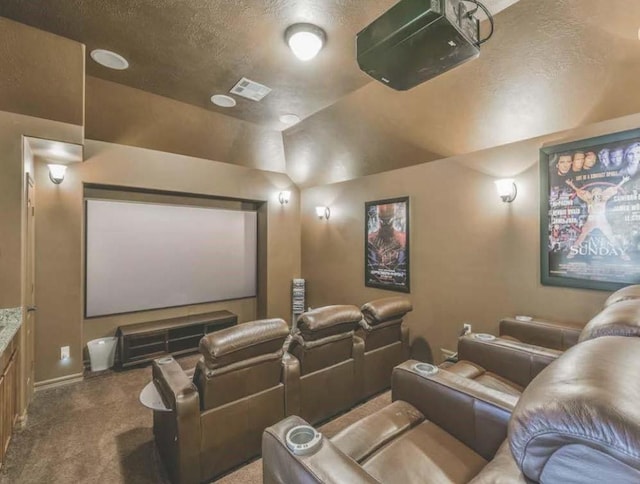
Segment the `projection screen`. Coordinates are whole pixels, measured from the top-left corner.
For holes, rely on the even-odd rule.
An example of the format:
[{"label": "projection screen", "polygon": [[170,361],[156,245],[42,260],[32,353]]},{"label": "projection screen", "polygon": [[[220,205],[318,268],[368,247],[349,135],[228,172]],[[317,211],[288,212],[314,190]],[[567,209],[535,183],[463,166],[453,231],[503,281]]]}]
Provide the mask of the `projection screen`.
[{"label": "projection screen", "polygon": [[257,250],[257,214],[253,211],[245,211],[107,200],[86,200],[86,317],[91,317],[256,296]]}]

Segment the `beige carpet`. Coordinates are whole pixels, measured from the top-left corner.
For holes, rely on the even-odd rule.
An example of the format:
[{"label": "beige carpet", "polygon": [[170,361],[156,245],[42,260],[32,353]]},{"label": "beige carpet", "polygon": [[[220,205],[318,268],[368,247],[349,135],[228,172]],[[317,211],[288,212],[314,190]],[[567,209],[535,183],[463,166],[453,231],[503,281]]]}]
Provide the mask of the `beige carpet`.
[{"label": "beige carpet", "polygon": [[[125,483],[130,484],[169,483],[156,453],[152,433],[152,414],[138,402],[138,394],[150,379],[151,369],[146,367],[120,372],[110,372],[88,377],[82,382],[37,392],[29,410],[29,418],[26,428],[15,435],[9,448],[5,463],[0,471],[0,483],[12,484],[61,483]],[[320,430],[328,437],[357,420],[378,410],[390,402],[390,393],[385,393],[321,426]],[[262,462],[258,459],[222,477],[217,482],[228,484],[236,483],[249,484],[262,483]],[[197,355],[181,359],[180,363],[185,369],[193,368]]]}]

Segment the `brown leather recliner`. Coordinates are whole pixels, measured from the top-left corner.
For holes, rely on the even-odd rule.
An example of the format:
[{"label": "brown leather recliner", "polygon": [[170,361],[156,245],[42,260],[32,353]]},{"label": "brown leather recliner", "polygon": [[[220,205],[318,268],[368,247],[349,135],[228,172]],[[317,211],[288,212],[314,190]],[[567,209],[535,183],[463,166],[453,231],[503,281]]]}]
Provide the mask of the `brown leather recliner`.
[{"label": "brown leather recliner", "polygon": [[263,435],[263,480],[266,484],[303,483],[423,483],[427,482],[488,484],[511,483],[561,483],[640,482],[640,386],[629,383],[636,382],[640,365],[640,339],[616,336],[593,339],[571,348],[532,381],[516,404],[517,397],[494,391],[478,383],[441,370],[432,375],[420,375],[413,362],[407,362],[394,370],[392,386],[393,403],[349,427],[331,439],[322,438],[321,443],[305,455],[296,455],[287,446],[286,435],[295,426],[305,423],[297,417],[290,417],[267,429]]},{"label": "brown leather recliner", "polygon": [[357,306],[345,305],[336,305],[319,308],[303,313],[297,321],[297,328],[292,338],[288,351],[299,363],[300,373],[297,393],[299,397],[298,407],[292,413],[303,416],[308,421],[316,423],[350,408],[359,400],[362,394],[364,342],[353,334],[363,316]]},{"label": "brown leather recliner", "polygon": [[402,296],[374,300],[365,304],[361,307],[363,318],[360,323],[360,327],[355,334],[364,341],[364,366],[363,399],[389,388],[393,367],[410,358],[409,331],[403,320],[404,316],[413,309],[409,299]]},{"label": "brown leather recliner", "polygon": [[154,382],[170,412],[153,411],[153,430],[158,451],[173,483],[199,483],[219,475],[259,454],[261,434],[264,428],[287,416],[287,410],[297,398],[295,385],[287,385],[288,380],[296,380],[299,369],[297,359],[283,359],[283,344],[289,333],[288,325],[281,318],[246,323],[212,333],[202,338],[200,345],[202,355],[191,380],[175,360],[168,358],[154,360],[152,370]]}]

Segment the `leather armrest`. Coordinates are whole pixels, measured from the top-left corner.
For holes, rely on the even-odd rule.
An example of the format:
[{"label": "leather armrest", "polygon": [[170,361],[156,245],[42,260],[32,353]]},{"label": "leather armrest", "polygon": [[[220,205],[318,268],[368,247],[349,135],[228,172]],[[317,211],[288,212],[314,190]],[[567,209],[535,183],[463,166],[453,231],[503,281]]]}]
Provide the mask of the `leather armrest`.
[{"label": "leather armrest", "polygon": [[200,414],[200,401],[197,389],[189,377],[175,360],[161,364],[155,359],[152,366],[153,380],[166,405],[171,408],[171,412],[164,412],[154,411],[154,435],[159,452],[165,463],[168,471],[174,481],[184,483],[195,483],[200,482],[200,441],[201,437]]},{"label": "leather armrest", "polygon": [[489,341],[476,339],[472,333],[458,338],[458,359],[472,362],[491,372],[520,385],[525,388],[536,375],[561,355],[562,351],[527,344],[499,338]]},{"label": "leather armrest", "polygon": [[500,321],[500,327],[499,332],[500,336],[505,336],[513,338],[523,343],[559,350],[565,350],[577,343],[584,324],[572,323],[562,323],[537,319],[533,319],[530,321],[521,321],[514,318],[506,318]]},{"label": "leather armrest", "polygon": [[285,353],[282,359],[283,375],[283,380],[285,391],[285,416],[295,415],[300,413],[300,399],[301,395],[300,380],[300,362],[296,357],[288,353]]},{"label": "leather armrest", "polygon": [[186,373],[174,359],[161,365],[158,360],[153,360],[152,373],[154,382],[166,405],[179,414],[191,413],[193,410],[198,416],[200,407],[199,402],[199,395],[196,387]]},{"label": "leather armrest", "polygon": [[319,483],[334,484],[350,483],[359,484],[374,484],[379,482],[364,471],[360,465],[342,452],[328,439],[324,436],[320,448],[312,454],[301,456],[293,454],[286,445],[285,436],[290,429],[298,425],[308,425],[306,421],[296,416],[291,416],[264,430],[262,438],[263,484],[288,484],[292,483],[303,484]]},{"label": "leather armrest", "polygon": [[434,423],[472,449],[487,460],[491,459],[507,435],[507,426],[511,413],[519,398],[489,388],[482,384],[442,369],[430,376],[424,376],[412,368],[418,361],[410,360],[394,368],[392,379],[392,401],[401,400],[412,405],[424,415],[426,419]]}]

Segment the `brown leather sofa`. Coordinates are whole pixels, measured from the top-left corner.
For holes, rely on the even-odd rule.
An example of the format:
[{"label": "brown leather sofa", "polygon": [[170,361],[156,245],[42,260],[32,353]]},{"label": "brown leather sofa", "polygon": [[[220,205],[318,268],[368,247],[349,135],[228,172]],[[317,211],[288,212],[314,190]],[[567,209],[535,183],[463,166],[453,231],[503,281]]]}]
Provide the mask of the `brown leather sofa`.
[{"label": "brown leather sofa", "polygon": [[207,335],[199,342],[202,356],[191,379],[173,358],[162,358],[153,362],[152,371],[154,383],[170,412],[153,411],[153,430],[158,451],[172,482],[185,484],[207,481],[260,454],[260,440],[263,429],[284,418],[293,407],[297,410],[297,387],[286,383],[291,380],[296,381],[299,369],[297,360],[289,358],[283,359],[283,344],[289,333],[288,325],[281,318],[246,323]]},{"label": "brown leather sofa", "polygon": [[294,385],[299,399],[295,408],[290,412],[299,415],[311,422],[317,423],[350,408],[360,399],[362,394],[364,351],[364,342],[354,334],[363,316],[357,306],[345,305],[333,305],[319,308],[303,313],[297,321],[297,328],[291,339],[288,352],[299,364],[299,377]]},{"label": "brown leather sofa", "polygon": [[355,334],[364,341],[364,377],[362,398],[364,399],[389,388],[393,367],[410,358],[409,331],[403,320],[404,316],[413,309],[409,298],[398,296],[375,300],[364,304],[361,308],[363,318],[360,322],[360,327]]},{"label": "brown leather sofa", "polygon": [[300,417],[292,416],[267,429],[263,435],[263,482],[267,484],[304,483],[468,483],[479,484],[520,483],[561,483],[640,482],[640,386],[636,385],[640,363],[640,339],[620,336],[594,337],[597,333],[584,334],[584,342],[571,348],[540,373],[518,399],[442,369],[431,375],[421,375],[413,362],[407,362],[394,369],[392,385],[392,404],[356,423],[330,439],[322,438],[319,445],[299,455],[288,449],[286,436],[294,426],[306,424]]}]

